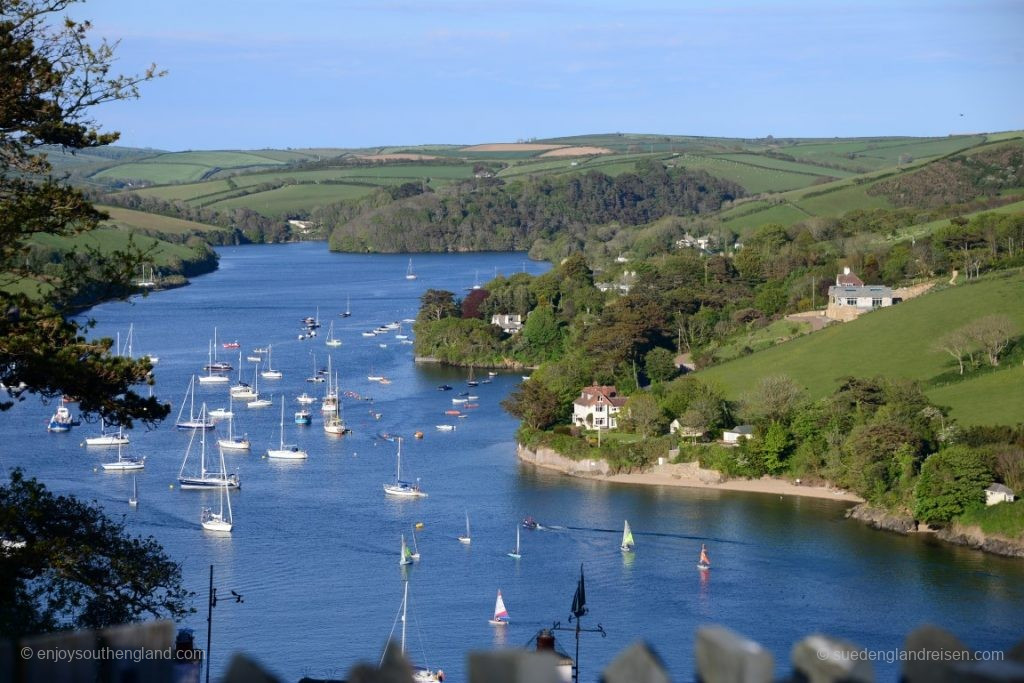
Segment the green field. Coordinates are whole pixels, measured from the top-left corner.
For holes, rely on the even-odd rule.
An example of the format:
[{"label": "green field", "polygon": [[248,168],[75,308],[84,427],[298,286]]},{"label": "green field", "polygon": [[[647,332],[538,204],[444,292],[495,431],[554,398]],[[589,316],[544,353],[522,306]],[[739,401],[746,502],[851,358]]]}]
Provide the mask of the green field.
[{"label": "green field", "polygon": [[318,206],[323,206],[344,200],[362,197],[374,191],[376,187],[368,185],[322,184],[289,185],[269,191],[237,197],[211,203],[208,207],[219,210],[226,210],[236,208],[247,208],[270,217],[278,217],[310,210]]},{"label": "green field", "polygon": [[[1008,315],[1024,331],[1024,273],[1013,272],[933,293],[865,315],[850,323],[832,325],[822,330],[765,350],[700,371],[695,376],[721,385],[732,398],[738,398],[764,376],[784,373],[806,387],[811,397],[821,397],[833,391],[843,376],[873,377],[878,376],[910,378],[926,382],[949,371],[953,363],[952,357],[932,348],[933,341],[945,333],[981,316],[996,313]],[[1013,412],[1015,403],[1001,392],[985,393],[986,384],[1011,386],[1014,376],[1007,369],[929,391],[939,402],[953,407],[953,415],[967,422],[977,420],[999,422]],[[1022,396],[1019,382],[1015,422],[1020,421]],[[982,390],[974,390],[969,385],[978,381]],[[970,395],[968,400],[958,399],[957,394]]]},{"label": "green field", "polygon": [[952,414],[965,424],[1007,424],[1012,425],[1024,423],[1024,367],[1019,365],[994,372],[989,372],[968,380],[932,389],[927,392],[930,399],[938,405],[950,407]]},{"label": "green field", "polygon": [[728,154],[713,155],[717,158],[725,159],[757,166],[762,168],[835,178],[843,178],[856,175],[850,171],[832,168],[828,168],[805,163],[794,162],[783,159],[779,159],[759,154],[742,153]]},{"label": "green field", "polygon": [[211,167],[202,165],[181,163],[150,163],[137,162],[121,164],[101,171],[91,176],[95,179],[141,180],[153,183],[166,183],[195,181],[201,179],[210,171]]},{"label": "green field", "polygon": [[116,207],[106,206],[100,206],[99,208],[110,215],[110,220],[104,222],[106,226],[128,230],[138,228],[172,235],[202,232],[222,231],[223,228],[181,219]]},{"label": "green field", "polygon": [[768,192],[781,192],[809,186],[816,182],[817,176],[801,173],[795,173],[776,169],[754,166],[748,163],[742,163],[726,158],[685,154],[676,158],[675,164],[690,169],[703,170],[718,177],[730,180],[740,185],[750,194],[758,194]]},{"label": "green field", "polygon": [[63,237],[46,234],[38,234],[32,238],[31,243],[64,251],[69,251],[86,246],[96,248],[106,253],[116,250],[125,250],[131,241],[137,247],[145,250],[153,249],[152,255],[157,267],[165,265],[176,259],[185,259],[191,256],[193,252],[192,248],[181,244],[174,244],[143,235],[135,234],[130,231],[111,227],[101,227],[89,232],[71,237]]}]

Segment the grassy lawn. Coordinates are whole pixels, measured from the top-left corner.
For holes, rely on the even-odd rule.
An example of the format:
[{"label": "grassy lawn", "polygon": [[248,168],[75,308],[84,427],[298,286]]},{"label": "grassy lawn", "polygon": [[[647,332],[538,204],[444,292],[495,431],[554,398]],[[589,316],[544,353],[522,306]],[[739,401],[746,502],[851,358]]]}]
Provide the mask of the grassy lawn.
[{"label": "grassy lawn", "polygon": [[[732,398],[737,398],[764,376],[779,374],[788,375],[807,388],[809,395],[815,398],[832,393],[843,376],[872,377],[876,376],[899,377],[926,381],[949,371],[953,361],[949,356],[932,348],[934,340],[974,319],[993,313],[1006,314],[1024,331],[1024,275],[1013,272],[950,288],[867,314],[852,322],[829,326],[819,332],[697,372],[696,377],[720,384]],[[1018,387],[1016,399],[1010,398],[1013,377],[1002,377],[1003,371],[979,376],[975,379],[935,389],[930,395],[941,403],[953,406],[955,416],[970,424],[988,420],[986,416],[1006,416],[1013,411],[1013,401],[1024,401]],[[1010,390],[986,393],[985,383]],[[976,398],[972,408],[967,404],[971,399],[958,399],[957,394]],[[970,382],[980,382],[978,391],[970,389]],[[1019,409],[1013,422],[1022,421]]]},{"label": "grassy lawn", "polygon": [[965,424],[1001,424],[1014,425],[1024,423],[1024,366],[1016,365],[998,371],[985,373],[964,381],[930,389],[926,393],[935,404],[950,407],[952,415]]},{"label": "grassy lawn", "polygon": [[714,356],[722,362],[736,358],[748,353],[744,348],[748,348],[754,352],[760,351],[790,340],[809,332],[811,328],[809,323],[791,321],[783,319],[775,321],[764,327],[750,330],[744,334],[731,339],[726,343],[714,350]]},{"label": "grassy lawn", "polygon": [[962,524],[979,526],[986,534],[994,534],[1011,538],[1024,538],[1024,501],[1016,499],[1013,503],[1003,502],[995,505],[968,509],[957,521]]}]

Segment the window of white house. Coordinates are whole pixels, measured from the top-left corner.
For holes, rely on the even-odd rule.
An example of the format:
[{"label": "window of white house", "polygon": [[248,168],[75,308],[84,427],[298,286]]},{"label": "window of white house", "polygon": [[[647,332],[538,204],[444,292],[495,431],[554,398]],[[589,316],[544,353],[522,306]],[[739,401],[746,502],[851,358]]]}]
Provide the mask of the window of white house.
[{"label": "window of white house", "polygon": [[880,298],[873,298],[872,301],[872,307],[881,307],[882,305],[882,299]]},{"label": "window of white house", "polygon": [[854,306],[858,305],[857,304],[857,300],[858,299],[850,297],[852,298],[847,298],[846,301],[847,305]]}]

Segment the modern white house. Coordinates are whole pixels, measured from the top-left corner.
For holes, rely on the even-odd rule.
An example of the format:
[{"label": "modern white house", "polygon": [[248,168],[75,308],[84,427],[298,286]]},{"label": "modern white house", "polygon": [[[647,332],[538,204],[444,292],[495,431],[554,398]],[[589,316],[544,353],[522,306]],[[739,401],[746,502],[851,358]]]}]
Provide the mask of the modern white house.
[{"label": "modern white house", "polygon": [[617,415],[628,399],[624,397],[619,397],[615,386],[592,385],[581,390],[581,394],[573,403],[573,424],[588,429],[617,429]]},{"label": "modern white house", "polygon": [[994,483],[985,489],[986,502],[986,506],[990,506],[1005,502],[1012,502],[1016,499],[1013,490],[1002,484]]},{"label": "modern white house", "polygon": [[723,431],[723,442],[727,444],[738,444],[741,439],[752,439],[754,434],[754,426],[747,424],[743,425],[739,425],[729,430]]},{"label": "modern white house", "polygon": [[836,320],[845,321],[853,320],[860,315],[878,308],[891,306],[895,302],[893,292],[890,288],[884,285],[865,285],[861,279],[851,272],[850,267],[844,267],[843,272],[836,277],[836,284],[828,288],[828,304],[826,310],[826,317]]},{"label": "modern white house", "polygon": [[491,324],[498,326],[507,334],[514,334],[520,332],[524,325],[523,315],[517,314],[493,314],[491,320]]}]

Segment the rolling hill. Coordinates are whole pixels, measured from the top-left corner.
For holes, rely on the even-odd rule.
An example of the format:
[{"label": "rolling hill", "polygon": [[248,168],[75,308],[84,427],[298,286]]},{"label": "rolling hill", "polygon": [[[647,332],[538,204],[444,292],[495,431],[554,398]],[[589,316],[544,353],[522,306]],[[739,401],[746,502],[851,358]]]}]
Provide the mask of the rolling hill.
[{"label": "rolling hill", "polygon": [[967,424],[1015,424],[1024,421],[1024,377],[1019,366],[969,373],[959,381],[952,358],[934,347],[934,341],[945,333],[990,313],[1008,315],[1024,332],[1024,273],[1019,270],[1001,272],[971,283],[950,287],[891,307],[877,310],[847,324],[834,324],[812,334],[697,372],[696,377],[722,386],[730,397],[738,398],[764,376],[786,374],[805,387],[812,399],[830,394],[838,385],[840,378],[847,376],[870,377],[875,376],[898,377],[922,381],[930,398],[950,408],[952,416]]}]

